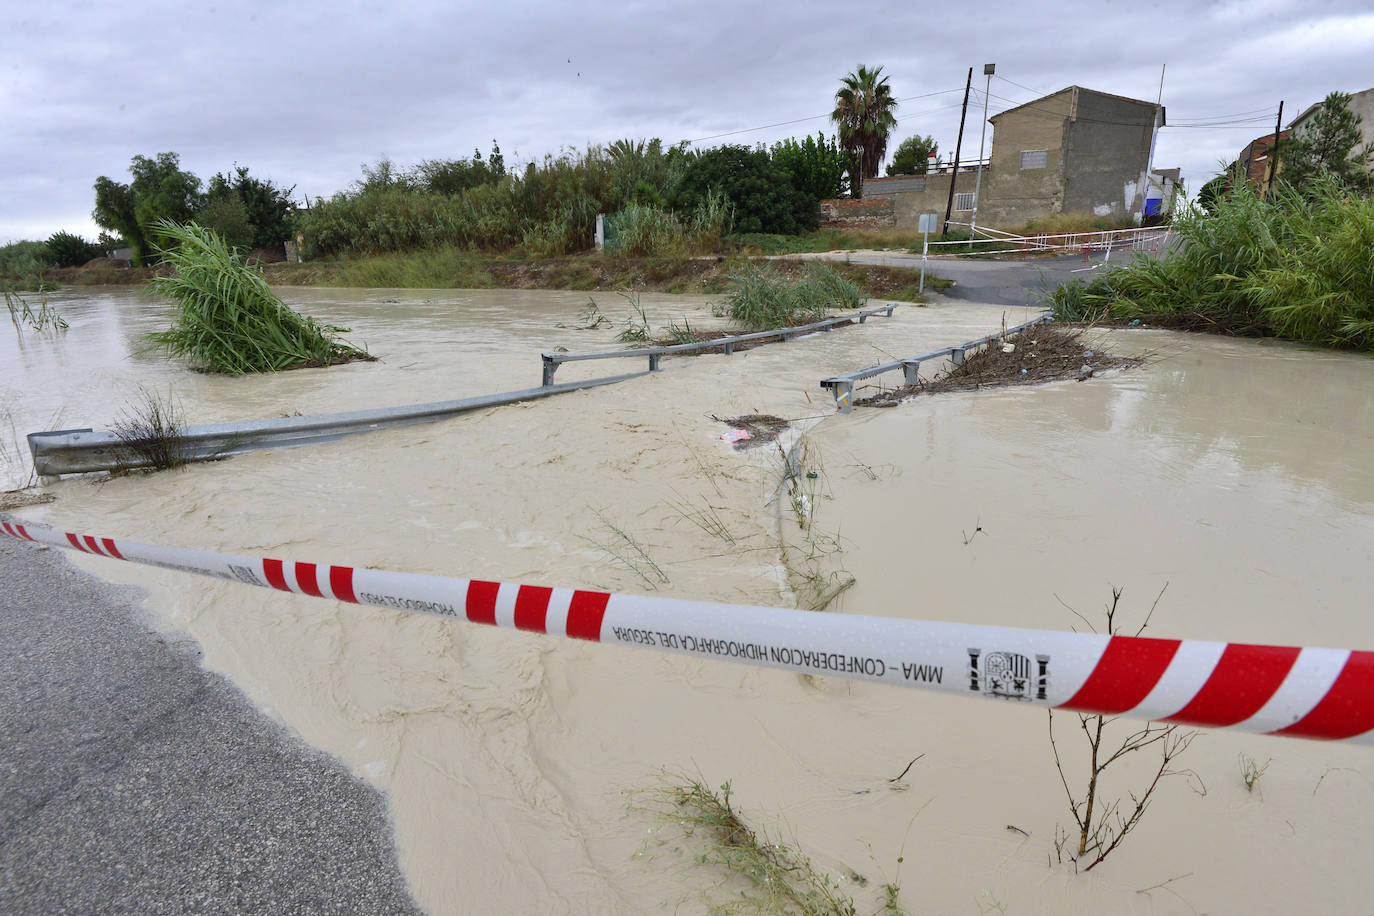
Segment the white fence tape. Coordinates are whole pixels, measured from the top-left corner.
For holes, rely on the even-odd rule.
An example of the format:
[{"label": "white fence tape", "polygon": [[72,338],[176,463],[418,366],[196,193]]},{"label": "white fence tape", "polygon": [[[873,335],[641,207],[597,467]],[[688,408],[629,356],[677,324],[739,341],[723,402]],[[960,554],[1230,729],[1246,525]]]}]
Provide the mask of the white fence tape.
[{"label": "white fence tape", "polygon": [[241,556],[83,535],[0,517],[0,531],[10,536],[92,554],[313,596],[562,636],[711,657],[788,670],[1000,699],[1021,704],[1309,738],[1374,742],[1374,652],[1084,634],[742,606],[454,578]]}]

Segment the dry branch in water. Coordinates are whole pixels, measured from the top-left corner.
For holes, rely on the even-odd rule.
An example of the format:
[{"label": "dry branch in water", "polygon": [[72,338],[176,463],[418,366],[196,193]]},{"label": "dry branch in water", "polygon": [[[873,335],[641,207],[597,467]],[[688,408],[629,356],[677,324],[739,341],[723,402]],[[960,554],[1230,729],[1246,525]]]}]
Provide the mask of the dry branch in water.
[{"label": "dry branch in water", "polygon": [[[1112,853],[1139,824],[1161,782],[1167,777],[1181,775],[1196,777],[1191,771],[1174,769],[1174,763],[1197,735],[1196,731],[1180,729],[1179,725],[1151,722],[1137,728],[1118,742],[1109,736],[1116,719],[1098,715],[1075,714],[1088,749],[1087,783],[1077,796],[1070,784],[1054,733],[1053,710],[1048,712],[1049,740],[1054,760],[1076,828],[1073,832],[1056,827],[1055,851],[1059,862],[1071,861],[1076,870],[1090,871]],[[1160,757],[1139,794],[1128,792],[1129,804],[1122,798],[1105,799],[1102,793],[1102,776],[1108,768],[1137,752],[1153,747]],[[1113,588],[1112,600],[1106,611],[1108,635],[1117,635],[1116,612],[1123,589]],[[1145,629],[1163,593],[1162,588],[1145,619],[1134,635],[1139,636]]]}]

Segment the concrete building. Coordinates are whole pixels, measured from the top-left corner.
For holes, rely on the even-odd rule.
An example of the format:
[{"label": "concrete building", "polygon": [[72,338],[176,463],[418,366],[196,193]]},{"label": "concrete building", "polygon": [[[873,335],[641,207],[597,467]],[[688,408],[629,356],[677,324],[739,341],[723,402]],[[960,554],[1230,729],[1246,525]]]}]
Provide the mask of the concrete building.
[{"label": "concrete building", "polygon": [[[1157,213],[1166,207],[1178,178],[1178,169],[1147,173],[1155,129],[1164,126],[1164,108],[1151,103],[1073,86],[989,118],[994,129],[990,157],[983,170],[977,223],[996,228],[1016,227],[1033,218],[1061,213],[1125,217]],[[968,223],[972,215],[977,172],[976,163],[961,164],[957,176],[948,166],[926,175],[867,179],[863,185],[863,200],[892,200],[892,227],[915,228],[920,212],[944,213],[952,180],[956,188],[951,221]],[[827,209],[823,201],[822,224],[845,225],[843,206]]]}]

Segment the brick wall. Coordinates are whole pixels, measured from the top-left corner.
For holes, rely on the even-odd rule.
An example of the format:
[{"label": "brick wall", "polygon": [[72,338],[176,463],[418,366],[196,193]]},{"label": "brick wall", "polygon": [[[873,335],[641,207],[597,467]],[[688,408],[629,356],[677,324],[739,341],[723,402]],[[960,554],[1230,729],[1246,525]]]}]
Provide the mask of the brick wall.
[{"label": "brick wall", "polygon": [[893,198],[879,198],[877,199],[837,199],[823,200],[819,202],[819,219],[821,228],[896,228],[895,208]]}]

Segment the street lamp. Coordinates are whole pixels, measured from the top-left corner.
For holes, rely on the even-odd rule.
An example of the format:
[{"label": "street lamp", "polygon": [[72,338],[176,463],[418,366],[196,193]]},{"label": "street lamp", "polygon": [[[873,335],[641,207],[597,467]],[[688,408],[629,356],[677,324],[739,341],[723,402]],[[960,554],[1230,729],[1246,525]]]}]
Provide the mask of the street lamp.
[{"label": "street lamp", "polygon": [[987,114],[991,77],[995,72],[995,63],[989,63],[984,65],[984,73],[987,78],[984,96],[984,108],[982,128],[980,139],[980,147],[979,162],[975,184],[975,192],[970,227],[969,249],[972,250],[976,231],[976,224],[984,157],[984,149],[987,121]]}]

